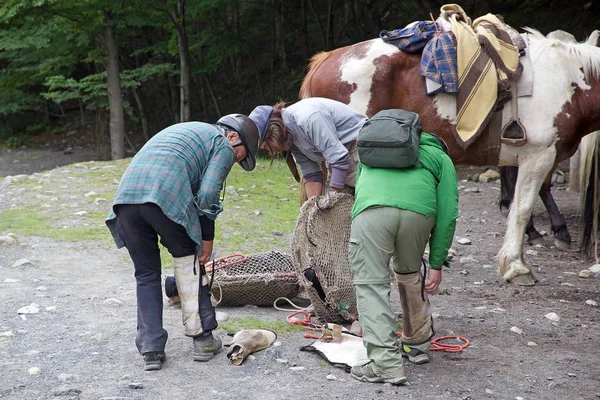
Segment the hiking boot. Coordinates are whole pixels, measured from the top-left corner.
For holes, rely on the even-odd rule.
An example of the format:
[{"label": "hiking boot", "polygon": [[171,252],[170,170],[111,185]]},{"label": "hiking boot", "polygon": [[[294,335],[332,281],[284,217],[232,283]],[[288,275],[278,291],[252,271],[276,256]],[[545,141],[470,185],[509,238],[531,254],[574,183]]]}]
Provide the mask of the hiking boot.
[{"label": "hiking boot", "polygon": [[163,364],[166,360],[166,355],[164,351],[159,351],[157,352],[149,352],[142,354],[144,361],[144,370],[149,371],[160,370]]},{"label": "hiking boot", "polygon": [[194,348],[192,354],[193,360],[196,361],[205,362],[211,360],[214,356],[216,354],[221,351],[222,347],[222,342],[220,338],[216,338],[211,335],[205,338],[199,337],[194,338]]},{"label": "hiking boot", "polygon": [[401,385],[405,383],[407,379],[404,373],[404,368],[400,367],[394,374],[377,375],[373,370],[374,362],[370,362],[366,364],[361,366],[355,366],[351,368],[351,376],[356,379],[364,382],[379,383],[389,383],[393,385]]},{"label": "hiking boot", "polygon": [[430,346],[429,342],[418,345],[410,345],[399,343],[402,357],[407,359],[411,362],[418,365],[427,363],[430,361],[428,353]]}]

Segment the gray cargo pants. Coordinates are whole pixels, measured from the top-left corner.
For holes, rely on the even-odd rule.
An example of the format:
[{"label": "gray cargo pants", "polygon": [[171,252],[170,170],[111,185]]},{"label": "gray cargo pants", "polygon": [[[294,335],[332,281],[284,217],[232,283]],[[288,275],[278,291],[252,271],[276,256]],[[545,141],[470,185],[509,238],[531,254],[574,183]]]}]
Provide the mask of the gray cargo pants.
[{"label": "gray cargo pants", "polygon": [[377,372],[394,371],[403,365],[395,335],[396,327],[395,315],[390,304],[390,262],[393,256],[392,267],[396,274],[403,310],[403,333],[402,342],[410,344],[420,344],[428,341],[433,334],[428,296],[421,297],[421,260],[436,218],[393,207],[373,207],[362,212],[353,219],[349,249],[350,268],[356,293],[360,324],[368,357],[374,362]]}]

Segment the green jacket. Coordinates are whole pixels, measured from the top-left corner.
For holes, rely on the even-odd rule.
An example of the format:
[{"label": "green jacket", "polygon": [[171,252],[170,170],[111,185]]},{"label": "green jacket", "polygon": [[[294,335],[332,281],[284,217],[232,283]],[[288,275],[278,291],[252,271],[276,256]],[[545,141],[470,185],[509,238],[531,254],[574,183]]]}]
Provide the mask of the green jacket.
[{"label": "green jacket", "polygon": [[373,206],[388,206],[413,211],[428,216],[435,216],[435,225],[432,230],[429,242],[430,247],[429,262],[432,269],[441,269],[444,263],[455,232],[456,220],[458,216],[458,192],[456,171],[450,157],[446,155],[438,141],[433,136],[423,132],[420,139],[419,164],[411,168],[403,169],[371,168],[359,163],[356,185],[355,201],[352,213],[352,219],[366,209]]}]

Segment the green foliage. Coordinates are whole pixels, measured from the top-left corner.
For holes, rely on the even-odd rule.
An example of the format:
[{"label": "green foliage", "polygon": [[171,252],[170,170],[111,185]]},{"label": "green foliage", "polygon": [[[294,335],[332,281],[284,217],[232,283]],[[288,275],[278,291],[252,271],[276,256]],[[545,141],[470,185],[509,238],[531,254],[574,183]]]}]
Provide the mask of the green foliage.
[{"label": "green foliage", "polygon": [[5,141],[5,146],[8,148],[15,149],[20,147],[22,143],[21,140],[22,139],[18,136],[9,136]]},{"label": "green foliage", "polygon": [[248,329],[267,329],[273,331],[279,335],[284,334],[290,334],[303,331],[304,329],[302,326],[292,325],[286,322],[267,320],[262,320],[255,317],[246,317],[242,318],[233,318],[227,321],[219,323],[219,327],[229,333],[235,334],[241,330]]}]

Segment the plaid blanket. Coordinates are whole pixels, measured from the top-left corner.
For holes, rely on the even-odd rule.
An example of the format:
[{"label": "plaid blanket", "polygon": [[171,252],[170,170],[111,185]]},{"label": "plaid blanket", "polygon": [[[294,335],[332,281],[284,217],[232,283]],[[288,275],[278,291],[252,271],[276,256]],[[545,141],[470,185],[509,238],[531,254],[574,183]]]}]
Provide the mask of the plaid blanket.
[{"label": "plaid blanket", "polygon": [[456,48],[452,32],[443,32],[433,21],[421,21],[403,28],[391,31],[384,30],[380,32],[380,38],[384,41],[394,45],[404,52],[418,52],[422,50],[422,54],[420,70],[421,75],[441,85],[438,91],[442,90],[449,93],[454,93],[458,92],[458,80]]}]

